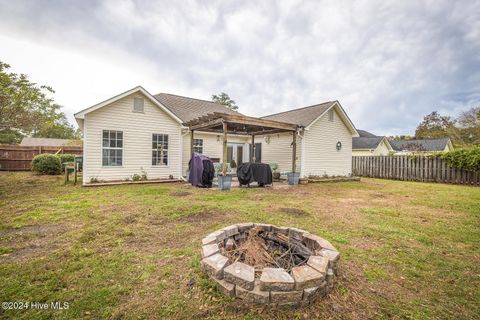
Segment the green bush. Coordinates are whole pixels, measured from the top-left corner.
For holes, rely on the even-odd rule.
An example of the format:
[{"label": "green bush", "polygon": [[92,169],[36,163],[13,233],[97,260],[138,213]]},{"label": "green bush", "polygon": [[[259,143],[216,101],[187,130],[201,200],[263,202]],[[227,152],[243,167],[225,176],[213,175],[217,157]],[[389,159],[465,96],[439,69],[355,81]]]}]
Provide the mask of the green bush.
[{"label": "green bush", "polygon": [[448,164],[452,167],[463,169],[470,171],[480,171],[480,146],[475,146],[471,148],[460,149],[445,153],[439,155],[443,158],[446,159]]},{"label": "green bush", "polygon": [[58,154],[57,156],[59,157],[62,167],[62,172],[63,172],[65,168],[64,163],[69,162],[73,163],[76,155],[72,154]]},{"label": "green bush", "polygon": [[58,156],[62,164],[65,162],[74,162],[75,156],[77,155],[71,154],[60,154],[56,155]]},{"label": "green bush", "polygon": [[32,170],[40,174],[45,174],[52,175],[61,174],[62,170],[60,159],[57,155],[51,154],[41,154],[34,157],[32,161]]}]

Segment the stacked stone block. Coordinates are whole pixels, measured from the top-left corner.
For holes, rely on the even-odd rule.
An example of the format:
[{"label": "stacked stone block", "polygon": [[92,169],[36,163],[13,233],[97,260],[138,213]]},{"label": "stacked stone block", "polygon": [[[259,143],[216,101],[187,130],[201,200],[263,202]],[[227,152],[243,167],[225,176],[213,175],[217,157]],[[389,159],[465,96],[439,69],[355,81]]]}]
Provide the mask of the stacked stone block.
[{"label": "stacked stone block", "polygon": [[[318,297],[322,297],[332,290],[335,275],[340,255],[338,251],[327,240],[297,228],[277,227],[269,224],[241,223],[223,228],[208,235],[202,239],[202,268],[215,282],[219,290],[228,296],[236,297],[250,303],[276,305],[291,305],[296,306],[309,303]],[[281,268],[264,268],[259,279],[255,279],[255,271],[253,267],[241,262],[236,262],[229,264],[228,258],[222,255],[220,248],[232,248],[232,241],[240,241],[246,238],[246,233],[253,227],[266,231],[285,234],[292,238],[302,241],[315,255],[310,256],[306,264],[292,268],[290,273]]]}]

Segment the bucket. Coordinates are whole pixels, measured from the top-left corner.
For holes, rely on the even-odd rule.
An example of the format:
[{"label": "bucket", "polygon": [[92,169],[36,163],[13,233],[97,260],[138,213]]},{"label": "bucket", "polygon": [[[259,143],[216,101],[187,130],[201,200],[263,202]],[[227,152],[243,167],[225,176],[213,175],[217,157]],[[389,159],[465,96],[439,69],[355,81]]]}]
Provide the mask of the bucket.
[{"label": "bucket", "polygon": [[231,185],[232,177],[227,175],[228,176],[224,176],[220,175],[219,177],[218,175],[218,186],[220,190],[229,190],[231,189]]},{"label": "bucket", "polygon": [[299,183],[300,173],[292,172],[288,172],[290,173],[287,173],[288,184],[291,185],[297,185]]}]

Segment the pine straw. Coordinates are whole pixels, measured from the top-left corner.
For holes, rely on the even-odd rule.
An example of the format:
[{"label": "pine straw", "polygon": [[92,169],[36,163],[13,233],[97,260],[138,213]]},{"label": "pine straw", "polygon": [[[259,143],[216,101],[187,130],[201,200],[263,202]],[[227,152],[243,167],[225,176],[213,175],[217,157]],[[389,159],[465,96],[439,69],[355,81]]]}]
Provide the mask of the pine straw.
[{"label": "pine straw", "polygon": [[264,231],[258,228],[253,228],[248,231],[246,239],[242,242],[236,241],[233,249],[229,250],[223,249],[223,254],[228,257],[230,264],[239,261],[254,267],[257,277],[265,267],[282,268],[289,272],[293,267],[305,264],[311,254],[310,250],[304,245],[298,241],[288,237],[289,236]]}]

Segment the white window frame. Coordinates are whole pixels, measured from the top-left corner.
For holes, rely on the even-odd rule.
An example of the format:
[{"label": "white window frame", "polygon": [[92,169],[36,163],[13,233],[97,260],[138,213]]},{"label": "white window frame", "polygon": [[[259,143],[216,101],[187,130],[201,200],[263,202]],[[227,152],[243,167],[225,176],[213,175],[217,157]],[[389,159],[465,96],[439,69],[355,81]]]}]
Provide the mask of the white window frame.
[{"label": "white window frame", "polygon": [[[140,113],[144,113],[145,105],[145,99],[142,97],[134,97],[133,100],[133,112]],[[138,101],[141,100],[142,102],[142,108],[141,110],[137,110],[135,107],[136,105],[136,101]]]},{"label": "white window frame", "polygon": [[[122,167],[124,163],[124,154],[123,150],[125,137],[124,136],[124,131],[122,130],[108,129],[102,129],[102,154],[101,152],[102,160],[102,167]],[[107,164],[104,163],[104,151],[106,150],[120,150],[122,154],[121,158],[121,164],[112,164],[110,160],[110,151],[107,160]],[[111,139],[111,132],[115,132],[115,146],[120,140],[122,146],[120,147],[116,147],[118,146],[112,147],[110,142],[114,139]],[[108,131],[108,136],[107,140],[108,142],[108,146],[104,145],[106,139],[104,137],[104,133]],[[117,139],[117,134],[119,133],[123,134],[121,139]],[[119,157],[114,157],[117,158]]]},{"label": "white window frame", "polygon": [[[203,154],[203,144],[204,140],[203,139],[199,139],[195,138],[193,140],[193,152],[197,152],[198,153]],[[202,151],[197,151],[200,149]],[[197,143],[200,142],[200,144]]]},{"label": "white window frame", "polygon": [[[168,134],[158,133],[152,133],[152,147],[151,162],[152,166],[168,166],[170,162],[169,161],[169,136]],[[158,145],[158,140],[159,142],[158,136],[161,136],[166,137],[167,146],[166,149],[163,149],[164,151],[166,150],[166,159],[167,163],[166,164],[162,161],[158,162],[158,153],[155,157],[153,154],[155,152],[159,152]],[[154,140],[157,144],[157,148],[154,148],[153,146]]]}]

